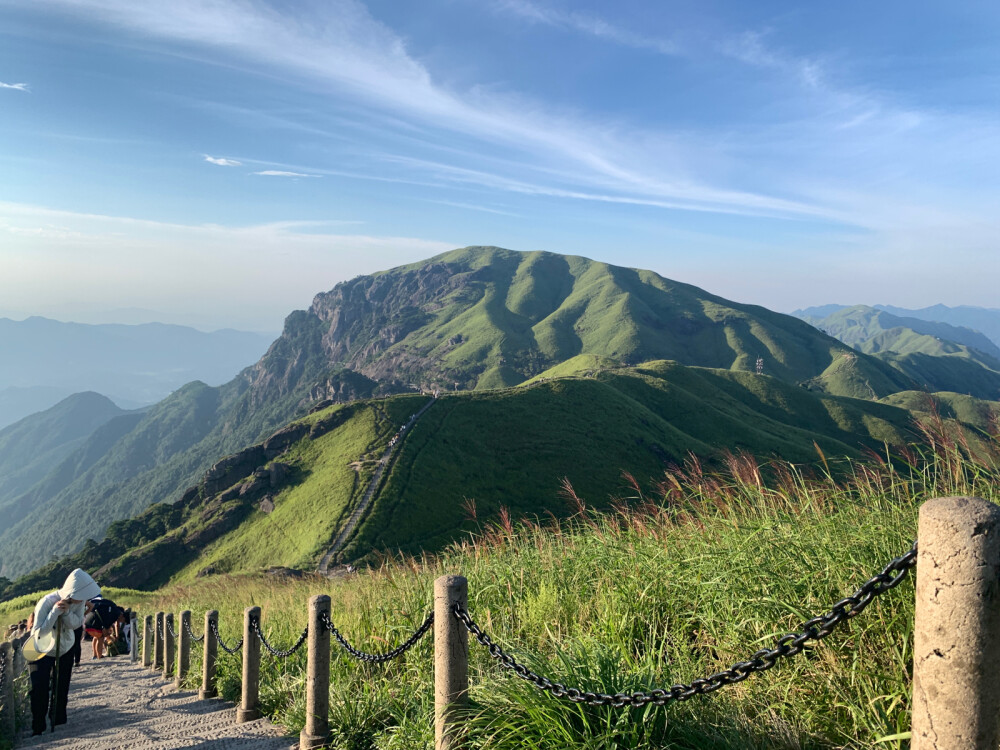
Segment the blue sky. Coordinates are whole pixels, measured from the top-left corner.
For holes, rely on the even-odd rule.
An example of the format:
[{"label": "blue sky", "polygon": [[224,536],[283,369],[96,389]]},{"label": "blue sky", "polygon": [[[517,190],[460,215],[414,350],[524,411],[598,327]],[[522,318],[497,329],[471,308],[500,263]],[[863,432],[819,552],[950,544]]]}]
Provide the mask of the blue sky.
[{"label": "blue sky", "polygon": [[0,4],[0,315],[40,314],[89,322],[155,317],[168,322],[276,330],[285,315],[341,280],[474,243],[578,254],[617,264],[647,268],[729,298],[784,311],[823,302],[999,306],[1000,169],[1000,7],[994,3],[570,2],[563,0],[338,0],[274,3],[245,0],[38,0]]}]

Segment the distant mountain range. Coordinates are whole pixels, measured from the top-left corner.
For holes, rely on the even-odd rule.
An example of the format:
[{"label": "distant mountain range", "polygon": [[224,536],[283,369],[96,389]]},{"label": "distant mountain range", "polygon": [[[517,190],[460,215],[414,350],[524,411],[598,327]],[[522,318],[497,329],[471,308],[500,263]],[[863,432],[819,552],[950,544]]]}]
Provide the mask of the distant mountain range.
[{"label": "distant mountain range", "polygon": [[137,325],[91,325],[61,322],[32,316],[20,322],[0,317],[0,429],[32,413],[44,410],[73,393],[92,391],[106,395],[123,408],[132,408],[157,402],[179,387],[193,380],[201,380],[216,385],[229,381],[240,370],[258,360],[272,339],[264,334],[227,330],[205,333],[189,327],[152,323]]},{"label": "distant mountain range", "polygon": [[[814,442],[833,454],[852,455],[862,447],[907,440],[912,412],[873,401],[924,386],[883,354],[866,354],[794,317],[734,302],[648,271],[623,268],[572,256],[475,246],[342,283],[316,297],[308,310],[290,313],[282,333],[258,362],[218,388],[192,381],[145,411],[113,415],[75,446],[67,438],[46,475],[7,503],[10,508],[31,509],[0,529],[0,573],[13,578],[45,559],[79,550],[89,538],[98,540],[115,520],[114,537],[85,548],[98,557],[169,535],[177,561],[208,543],[205,527],[227,533],[258,512],[240,487],[266,468],[267,459],[232,478],[223,457],[267,443],[278,429],[296,439],[278,443],[297,452],[288,477],[316,477],[303,496],[314,526],[296,561],[312,560],[339,522],[356,488],[346,464],[378,449],[415,409],[412,397],[370,400],[405,393],[471,391],[472,395],[443,398],[423,418],[409,445],[427,445],[422,461],[407,463],[410,479],[389,475],[384,495],[370,511],[379,523],[360,525],[350,554],[361,556],[375,547],[416,549],[445,542],[461,528],[453,507],[437,521],[438,494],[472,493],[490,514],[508,497],[520,513],[554,509],[537,498],[562,475],[571,475],[594,502],[604,502],[625,467],[650,477],[667,461],[681,461],[689,450],[706,456],[721,447],[776,453],[808,461]],[[311,425],[326,419],[321,434],[341,446],[318,463],[308,459]],[[965,370],[946,367],[934,370],[935,390],[966,392]],[[124,520],[157,503],[176,500],[191,486],[205,486],[179,504],[148,509],[142,523]],[[220,570],[237,558],[219,553]],[[349,413],[334,405],[360,400]],[[31,435],[34,418],[17,428]],[[237,484],[220,487],[219,472]],[[953,360],[928,354],[932,364]]]},{"label": "distant mountain range", "polygon": [[[980,331],[939,321],[930,321],[914,317],[900,317],[881,308],[859,305],[850,307],[828,306],[809,310],[828,313],[824,318],[798,311],[803,318],[821,330],[860,351],[878,358],[929,391],[955,391],[990,400],[1000,400],[1000,346]],[[974,319],[988,320],[990,311],[977,308],[948,308],[938,306],[918,312],[948,310],[978,310]]]},{"label": "distant mountain range", "polygon": [[[919,309],[911,309],[879,304],[872,307],[898,317],[916,319],[924,321],[942,323],[979,332],[991,340],[994,345],[1000,347],[1000,308],[987,308],[972,306],[961,306],[951,307],[939,304]],[[830,304],[796,310],[790,314],[808,320],[821,320],[847,308],[866,307],[861,305],[849,305]]]}]

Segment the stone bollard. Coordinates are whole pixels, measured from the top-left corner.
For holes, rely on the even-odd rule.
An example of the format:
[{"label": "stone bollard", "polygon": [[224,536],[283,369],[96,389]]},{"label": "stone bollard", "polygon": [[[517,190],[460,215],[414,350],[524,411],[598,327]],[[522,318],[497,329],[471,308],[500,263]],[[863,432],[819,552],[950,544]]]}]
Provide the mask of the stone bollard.
[{"label": "stone bollard", "polygon": [[455,602],[467,609],[467,579],[461,576],[443,576],[435,579],[434,596],[434,627],[435,731],[435,750],[456,750],[460,747],[461,733],[458,722],[460,712],[467,703],[468,683],[468,632],[464,625],[454,616],[453,609]]},{"label": "stone bollard", "polygon": [[135,663],[138,658],[137,622],[138,622],[136,614],[132,614],[129,625],[129,631],[130,635],[129,639],[130,653],[130,662]]},{"label": "stone bollard", "polygon": [[212,610],[205,613],[204,628],[203,655],[203,668],[202,685],[199,691],[199,698],[203,699],[215,697],[218,693],[215,684],[215,678],[217,651],[217,643],[213,632],[218,622],[218,611]]},{"label": "stone bollard", "polygon": [[914,667],[911,750],[996,750],[1000,741],[1000,685],[995,674],[1000,658],[1000,507],[975,497],[948,497],[930,500],[921,507],[919,516],[914,643]]},{"label": "stone bollard", "polygon": [[5,642],[0,645],[0,661],[3,665],[3,672],[0,678],[0,740],[8,740],[13,742],[15,738],[15,707],[13,683],[15,673],[14,646],[9,642]]},{"label": "stone bollard", "polygon": [[260,607],[255,606],[246,608],[244,613],[242,691],[241,704],[237,711],[236,723],[252,721],[261,717],[258,707],[260,661],[260,642],[252,626],[252,621],[260,618]]},{"label": "stone bollard", "polygon": [[163,676],[164,680],[170,680],[174,672],[175,654],[175,640],[173,632],[173,628],[174,618],[173,613],[166,613],[164,620],[164,645]]},{"label": "stone bollard", "polygon": [[190,667],[190,626],[191,614],[190,610],[185,610],[181,612],[178,639],[179,640],[177,666],[175,681],[175,687],[180,689]]},{"label": "stone bollard", "polygon": [[163,669],[163,638],[164,612],[156,612],[155,619],[154,648],[154,658],[152,667],[155,672]]},{"label": "stone bollard", "polygon": [[300,750],[308,750],[325,747],[329,739],[330,642],[330,632],[323,622],[323,615],[330,616],[330,596],[321,594],[311,597],[309,601],[308,630],[308,644],[306,695],[306,726],[300,733],[299,746]]},{"label": "stone bollard", "polygon": [[144,617],[143,634],[143,654],[142,663],[144,667],[151,668],[153,661],[153,639],[154,635],[153,618],[150,614]]}]

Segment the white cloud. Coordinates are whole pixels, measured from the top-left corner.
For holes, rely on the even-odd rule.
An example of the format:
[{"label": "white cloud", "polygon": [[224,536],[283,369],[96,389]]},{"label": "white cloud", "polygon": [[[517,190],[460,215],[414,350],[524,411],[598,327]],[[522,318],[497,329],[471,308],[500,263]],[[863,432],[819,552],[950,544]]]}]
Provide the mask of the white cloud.
[{"label": "white cloud", "polygon": [[675,55],[680,54],[680,48],[674,41],[645,36],[613,24],[600,17],[578,12],[568,12],[542,6],[529,0],[500,0],[497,4],[498,8],[532,22],[575,31],[594,36],[632,48],[649,50],[660,54]]},{"label": "white cloud", "polygon": [[[718,146],[700,142],[698,137],[650,133],[602,118],[590,119],[578,112],[559,112],[540,102],[485,87],[455,92],[435,82],[429,71],[409,54],[403,40],[371,15],[359,0],[340,0],[308,6],[308,17],[282,13],[268,4],[244,0],[178,0],[168,5],[121,0],[48,0],[50,5],[77,10],[88,19],[101,18],[139,34],[196,45],[229,62],[234,55],[272,74],[278,70],[377,108],[433,128],[446,128],[481,140],[516,149],[507,166],[520,171],[544,165],[577,187],[573,190],[554,188],[568,194],[607,194],[617,201],[734,213],[773,213],[777,204],[782,212],[798,212],[797,202],[764,193],[714,188],[700,177],[699,155],[712,152]],[[588,16],[572,16],[564,21],[594,34],[626,40],[625,32]],[[804,213],[810,215],[821,209],[807,206]]]},{"label": "white cloud", "polygon": [[11,84],[0,82],[0,89],[8,89],[21,91],[28,92],[30,91],[28,83],[17,83]]},{"label": "white cloud", "polygon": [[241,166],[242,162],[235,160],[222,157],[215,157],[205,154],[203,159],[207,162],[217,165],[226,167]]},{"label": "white cloud", "polygon": [[264,176],[287,177],[320,177],[320,175],[303,173],[291,171],[277,170],[265,170],[254,172],[251,174]]}]

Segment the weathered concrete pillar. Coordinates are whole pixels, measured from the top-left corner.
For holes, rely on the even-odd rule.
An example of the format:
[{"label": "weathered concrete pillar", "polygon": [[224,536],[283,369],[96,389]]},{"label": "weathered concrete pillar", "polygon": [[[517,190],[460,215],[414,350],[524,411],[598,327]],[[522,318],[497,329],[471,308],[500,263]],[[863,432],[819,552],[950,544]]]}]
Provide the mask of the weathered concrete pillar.
[{"label": "weathered concrete pillar", "polygon": [[203,657],[203,668],[202,685],[199,691],[199,698],[204,699],[214,697],[218,694],[215,685],[215,678],[217,651],[217,643],[214,633],[218,620],[218,612],[213,609],[205,613],[204,626]]},{"label": "weathered concrete pillar", "polygon": [[996,750],[1000,741],[1000,682],[995,675],[1000,664],[1000,507],[975,497],[948,497],[926,501],[919,514],[914,651],[914,669],[911,750]]},{"label": "weathered concrete pillar", "polygon": [[456,602],[467,609],[467,579],[462,576],[443,576],[435,579],[434,598],[435,697],[435,716],[436,750],[457,750],[460,746],[462,732],[458,723],[461,711],[467,703],[468,683],[468,633],[466,627],[454,616],[453,609]]},{"label": "weathered concrete pillar", "polygon": [[164,618],[164,645],[163,676],[164,680],[170,680],[174,674],[175,654],[175,639],[173,633],[174,618],[173,613],[167,613]]},{"label": "weathered concrete pillar", "polygon": [[306,725],[300,733],[299,748],[303,750],[325,747],[329,739],[330,640],[330,632],[323,622],[323,614],[329,617],[331,606],[330,596],[321,594],[311,597],[309,601],[308,628],[308,643],[306,695]]},{"label": "weathered concrete pillar", "polygon": [[0,739],[15,741],[15,706],[13,684],[15,672],[14,650],[11,642],[5,642],[0,645],[0,665],[2,665],[2,675],[0,675]]},{"label": "weathered concrete pillar", "polygon": [[260,718],[260,712],[258,708],[260,657],[260,642],[251,623],[260,618],[260,607],[254,606],[246,608],[244,613],[243,646],[242,697],[240,706],[237,711],[237,723],[242,723]]},{"label": "weathered concrete pillar", "polygon": [[190,634],[191,610],[183,610],[180,615],[180,621],[178,637],[179,642],[175,685],[179,690],[190,668],[190,647],[191,643]]},{"label": "weathered concrete pillar", "polygon": [[164,661],[163,656],[163,650],[164,638],[163,640],[164,612],[156,612],[155,619],[154,650],[154,659],[152,667],[154,671],[162,670]]},{"label": "weathered concrete pillar", "polygon": [[137,616],[133,613],[130,620],[129,627],[130,636],[129,640],[130,652],[130,662],[134,663],[138,660]]},{"label": "weathered concrete pillar", "polygon": [[153,661],[153,639],[154,635],[153,616],[147,614],[144,618],[143,633],[143,652],[142,663],[144,667],[151,668]]}]

